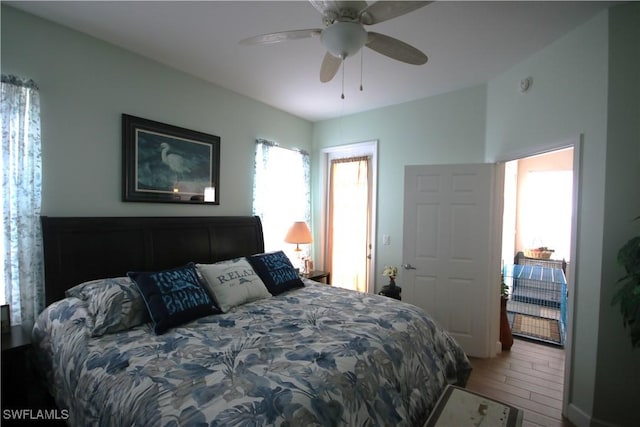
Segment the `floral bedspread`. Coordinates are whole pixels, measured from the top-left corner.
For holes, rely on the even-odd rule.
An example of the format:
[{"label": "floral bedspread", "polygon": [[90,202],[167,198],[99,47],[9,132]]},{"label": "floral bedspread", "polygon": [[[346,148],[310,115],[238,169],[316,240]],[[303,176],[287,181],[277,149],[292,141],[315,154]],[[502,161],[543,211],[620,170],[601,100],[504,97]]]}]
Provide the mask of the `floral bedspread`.
[{"label": "floral bedspread", "polygon": [[91,338],[86,326],[87,312],[85,303],[74,297],[55,302],[40,315],[33,332],[36,355],[59,407],[69,409],[70,426],[262,426],[422,426],[447,383],[464,385],[472,368],[461,348],[418,307],[381,296],[354,292],[306,281],[307,286],[278,296],[246,304],[227,314],[204,317],[158,336],[154,335],[147,323],[123,332]]}]

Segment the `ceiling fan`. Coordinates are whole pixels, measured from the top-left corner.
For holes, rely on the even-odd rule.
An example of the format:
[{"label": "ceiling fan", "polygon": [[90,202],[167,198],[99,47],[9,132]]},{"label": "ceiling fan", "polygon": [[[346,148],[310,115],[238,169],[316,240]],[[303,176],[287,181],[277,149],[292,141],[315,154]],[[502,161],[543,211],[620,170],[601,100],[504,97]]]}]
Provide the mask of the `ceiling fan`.
[{"label": "ceiling fan", "polygon": [[358,52],[364,46],[393,59],[410,64],[419,65],[425,64],[428,59],[426,55],[416,48],[395,38],[382,34],[365,30],[364,26],[376,24],[408,13],[431,3],[431,1],[378,1],[369,5],[366,1],[351,1],[309,0],[313,7],[323,15],[324,28],[320,28],[284,31],[256,36],[245,39],[239,43],[246,45],[261,45],[319,36],[321,42],[327,50],[320,69],[320,82],[327,82],[332,80],[344,60]]}]

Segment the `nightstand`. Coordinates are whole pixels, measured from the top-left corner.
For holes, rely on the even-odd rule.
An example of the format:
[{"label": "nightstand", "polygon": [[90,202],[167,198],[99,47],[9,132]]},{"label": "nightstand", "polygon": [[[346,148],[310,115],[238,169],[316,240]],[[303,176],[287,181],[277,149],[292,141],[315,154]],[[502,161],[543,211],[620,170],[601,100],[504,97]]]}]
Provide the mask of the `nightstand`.
[{"label": "nightstand", "polygon": [[310,271],[312,272],[302,274],[303,277],[308,279],[327,284],[331,284],[330,276],[330,272],[316,270]]},{"label": "nightstand", "polygon": [[2,408],[23,408],[28,407],[28,393],[29,383],[33,381],[31,370],[30,356],[31,340],[28,330],[19,325],[17,326],[12,326],[9,332],[2,334],[1,348],[2,354]]},{"label": "nightstand", "polygon": [[[30,330],[19,325],[11,328],[10,332],[2,334],[1,348],[2,356],[1,380],[2,394],[2,425],[24,425],[32,420],[25,418],[20,419],[9,416],[10,412],[5,412],[5,409],[28,410],[57,410],[53,400],[41,383],[32,360],[31,343],[31,337]],[[48,420],[51,425],[65,425],[64,420]],[[32,416],[34,412],[22,412],[23,417]]]},{"label": "nightstand", "polygon": [[379,295],[381,295],[386,296],[394,299],[401,300],[401,294],[402,290],[400,286],[394,285],[395,286],[388,285],[384,285],[379,293]]}]

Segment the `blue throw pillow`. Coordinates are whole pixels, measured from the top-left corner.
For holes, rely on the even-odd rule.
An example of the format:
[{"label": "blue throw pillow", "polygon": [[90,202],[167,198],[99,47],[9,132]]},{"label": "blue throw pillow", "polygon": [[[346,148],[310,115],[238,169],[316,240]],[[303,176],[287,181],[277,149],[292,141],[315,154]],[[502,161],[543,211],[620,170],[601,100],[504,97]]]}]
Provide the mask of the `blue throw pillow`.
[{"label": "blue throw pillow", "polygon": [[295,288],[305,287],[297,272],[286,255],[281,251],[267,253],[254,255],[246,258],[247,259],[272,295],[276,295]]},{"label": "blue throw pillow", "polygon": [[203,316],[220,313],[209,294],[198,278],[194,263],[190,263],[185,266],[157,272],[130,272],[126,274],[135,282],[143,297],[153,324],[153,329],[156,334],[162,334],[171,328]]}]

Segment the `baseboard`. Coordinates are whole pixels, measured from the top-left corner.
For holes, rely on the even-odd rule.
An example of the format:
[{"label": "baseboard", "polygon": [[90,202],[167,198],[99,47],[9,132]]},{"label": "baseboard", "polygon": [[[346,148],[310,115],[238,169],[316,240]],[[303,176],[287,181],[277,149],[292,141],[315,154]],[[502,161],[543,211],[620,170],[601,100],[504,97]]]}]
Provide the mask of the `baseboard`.
[{"label": "baseboard", "polygon": [[616,424],[614,424],[600,420],[596,418],[592,418],[592,422],[591,426],[594,427],[621,427],[620,425]]},{"label": "baseboard", "polygon": [[572,404],[567,405],[567,410],[566,417],[577,427],[619,427],[618,425],[603,421],[593,417],[583,411],[579,408]]},{"label": "baseboard", "polygon": [[573,404],[567,405],[567,410],[566,417],[577,427],[591,427],[591,416],[589,415]]}]

